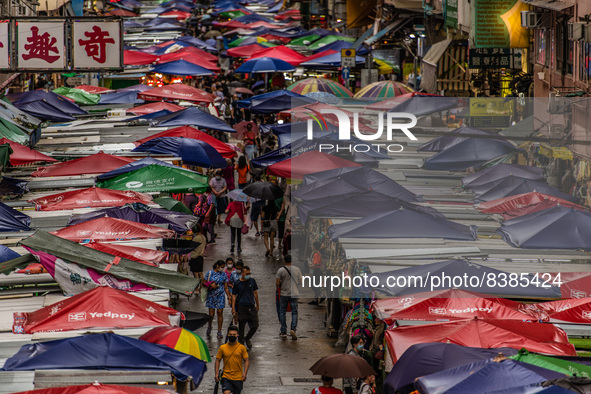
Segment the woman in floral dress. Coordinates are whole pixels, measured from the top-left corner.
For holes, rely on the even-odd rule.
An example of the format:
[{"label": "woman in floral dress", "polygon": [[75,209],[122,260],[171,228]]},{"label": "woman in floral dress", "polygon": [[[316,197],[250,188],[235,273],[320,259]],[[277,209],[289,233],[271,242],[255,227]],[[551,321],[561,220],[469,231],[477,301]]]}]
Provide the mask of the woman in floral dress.
[{"label": "woman in floral dress", "polygon": [[212,270],[208,271],[204,276],[202,289],[207,289],[207,296],[205,305],[209,310],[209,315],[213,318],[208,322],[207,336],[211,335],[213,319],[217,312],[218,331],[217,336],[219,338],[223,338],[222,330],[223,322],[223,310],[225,307],[225,301],[227,296],[229,300],[228,277],[224,271],[225,267],[225,262],[222,260],[218,260],[213,266]]}]

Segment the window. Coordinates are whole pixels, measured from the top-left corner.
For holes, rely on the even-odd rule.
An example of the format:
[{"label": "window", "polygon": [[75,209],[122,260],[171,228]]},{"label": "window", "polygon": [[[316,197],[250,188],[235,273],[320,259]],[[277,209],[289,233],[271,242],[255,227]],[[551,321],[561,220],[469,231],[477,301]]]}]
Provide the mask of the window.
[{"label": "window", "polygon": [[536,55],[536,63],[544,65],[549,65],[549,60],[550,54],[549,45],[550,43],[548,31],[545,29],[536,29],[535,33]]},{"label": "window", "polygon": [[574,44],[572,40],[568,40],[567,27],[568,29],[567,22],[557,24],[556,33],[556,62],[557,70],[566,74],[573,74],[573,56]]},{"label": "window", "polygon": [[581,50],[579,73],[579,80],[589,83],[591,79],[591,43],[581,42],[580,43],[580,52]]}]

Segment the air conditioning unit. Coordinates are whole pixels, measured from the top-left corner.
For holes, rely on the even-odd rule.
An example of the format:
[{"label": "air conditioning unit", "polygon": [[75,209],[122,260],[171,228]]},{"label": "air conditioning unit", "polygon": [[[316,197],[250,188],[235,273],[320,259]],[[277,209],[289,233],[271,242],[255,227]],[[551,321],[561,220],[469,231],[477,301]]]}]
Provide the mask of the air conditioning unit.
[{"label": "air conditioning unit", "polygon": [[527,28],[534,28],[539,26],[541,22],[543,14],[539,12],[525,11],[521,11],[521,26]]},{"label": "air conditioning unit", "polygon": [[568,23],[568,39],[571,40],[576,41],[581,40],[584,36],[584,31],[585,23],[577,22],[572,22]]},{"label": "air conditioning unit", "polygon": [[550,138],[563,138],[565,135],[565,126],[561,124],[550,124],[549,127],[549,134]]}]

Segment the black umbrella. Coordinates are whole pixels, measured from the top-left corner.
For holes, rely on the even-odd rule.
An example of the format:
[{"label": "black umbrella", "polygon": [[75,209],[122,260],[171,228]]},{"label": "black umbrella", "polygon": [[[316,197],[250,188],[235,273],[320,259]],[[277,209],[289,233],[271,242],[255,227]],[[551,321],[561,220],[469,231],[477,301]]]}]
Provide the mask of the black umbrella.
[{"label": "black umbrella", "polygon": [[243,188],[243,193],[251,197],[263,200],[274,200],[282,197],[284,193],[281,188],[271,183],[267,182],[257,182],[250,184]]},{"label": "black umbrella", "polygon": [[322,358],[309,369],[316,375],[328,376],[334,378],[363,378],[369,375],[376,375],[376,373],[366,360],[359,356],[350,354],[333,354]]}]

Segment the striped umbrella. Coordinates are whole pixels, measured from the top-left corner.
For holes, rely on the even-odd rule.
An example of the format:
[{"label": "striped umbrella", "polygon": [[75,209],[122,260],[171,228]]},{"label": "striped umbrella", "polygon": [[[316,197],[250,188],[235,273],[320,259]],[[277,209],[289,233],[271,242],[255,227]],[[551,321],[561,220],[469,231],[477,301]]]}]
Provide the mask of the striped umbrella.
[{"label": "striped umbrella", "polygon": [[307,78],[291,85],[286,89],[304,95],[307,93],[316,92],[323,92],[330,93],[338,97],[353,97],[353,94],[345,87],[337,82],[323,78]]},{"label": "striped umbrella", "polygon": [[394,81],[380,81],[368,85],[362,89],[353,96],[356,98],[364,98],[375,99],[395,97],[410,92],[414,92],[414,89],[402,83]]},{"label": "striped umbrella", "polygon": [[211,360],[208,348],[204,340],[196,334],[191,331],[178,327],[163,326],[154,328],[142,335],[139,339],[156,344],[160,344],[193,356],[205,362],[210,362]]}]

